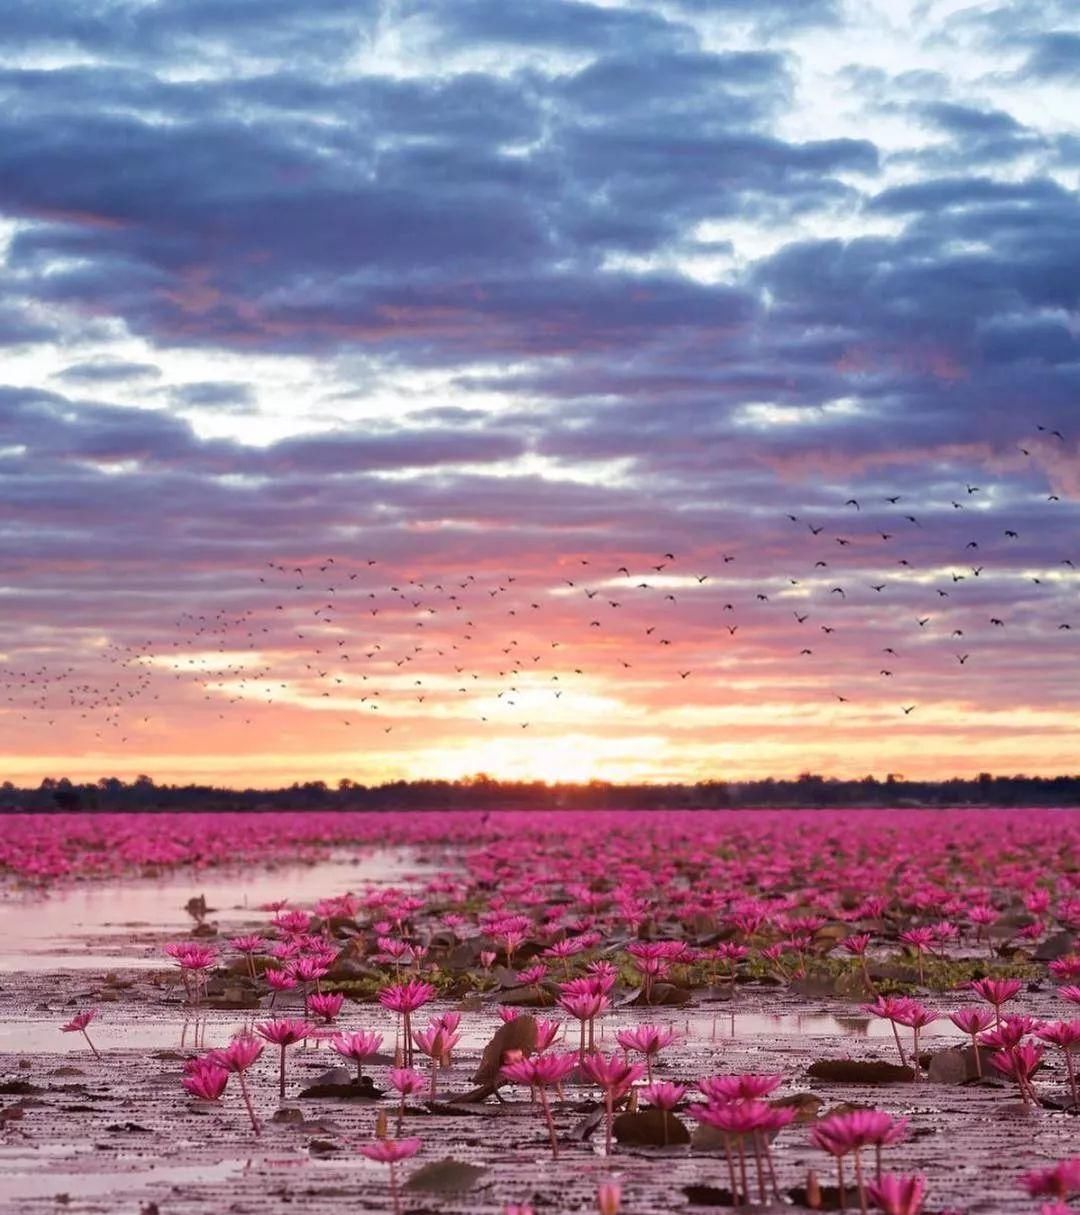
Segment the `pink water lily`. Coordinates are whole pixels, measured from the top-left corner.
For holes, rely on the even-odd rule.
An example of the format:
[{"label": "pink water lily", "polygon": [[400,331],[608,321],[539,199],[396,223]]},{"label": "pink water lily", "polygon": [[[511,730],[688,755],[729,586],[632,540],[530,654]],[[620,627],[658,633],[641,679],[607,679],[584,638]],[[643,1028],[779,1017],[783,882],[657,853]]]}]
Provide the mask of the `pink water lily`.
[{"label": "pink water lily", "polygon": [[260,1023],[255,1025],[254,1032],[267,1041],[279,1046],[280,1051],[279,1074],[279,1100],[283,1103],[285,1099],[286,1069],[286,1051],[287,1047],[303,1040],[314,1032],[315,1027],[307,1021],[296,1019],[280,1019],[275,1021]]},{"label": "pink water lily", "polygon": [[376,1140],[371,1143],[360,1145],[358,1149],[366,1158],[389,1165],[389,1182],[392,1204],[395,1215],[401,1215],[401,1207],[395,1170],[397,1164],[415,1155],[421,1147],[421,1139],[411,1138],[396,1140],[386,1138]]},{"label": "pink water lily", "polygon": [[97,1014],[97,1009],[89,1009],[76,1014],[66,1023],[60,1027],[60,1031],[64,1033],[81,1032],[94,1057],[100,1057],[99,1053],[91,1040],[87,1031],[87,1027]]}]

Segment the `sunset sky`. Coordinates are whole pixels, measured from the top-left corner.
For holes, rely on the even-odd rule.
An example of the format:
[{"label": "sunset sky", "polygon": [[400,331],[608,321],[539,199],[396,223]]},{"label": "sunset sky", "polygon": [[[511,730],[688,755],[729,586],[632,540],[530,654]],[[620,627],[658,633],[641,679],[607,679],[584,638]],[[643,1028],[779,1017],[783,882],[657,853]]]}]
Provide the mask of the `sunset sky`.
[{"label": "sunset sky", "polygon": [[906,0],[14,0],[0,19],[0,781],[113,776],[247,783],[467,775],[613,780],[899,773],[917,776],[1078,771],[1080,700],[1080,25],[1073,2]]}]

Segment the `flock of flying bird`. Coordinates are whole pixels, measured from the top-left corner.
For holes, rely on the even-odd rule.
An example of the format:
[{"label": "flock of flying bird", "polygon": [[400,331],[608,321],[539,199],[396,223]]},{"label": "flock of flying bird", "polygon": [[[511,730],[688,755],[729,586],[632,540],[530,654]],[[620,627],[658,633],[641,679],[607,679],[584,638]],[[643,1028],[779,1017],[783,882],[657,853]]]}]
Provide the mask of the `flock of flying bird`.
[{"label": "flock of flying bird", "polygon": [[[910,505],[902,493],[837,501],[835,515],[787,513],[785,525],[806,534],[798,568],[765,584],[738,569],[755,561],[753,553],[716,552],[708,569],[687,571],[675,547],[654,557],[625,560],[577,555],[560,558],[558,580],[549,569],[487,577],[475,574],[406,576],[396,563],[375,559],[268,560],[253,577],[248,606],[178,615],[168,641],[105,645],[93,663],[108,674],[91,677],[85,664],[0,668],[0,709],[53,728],[92,727],[94,738],[128,743],[132,726],[167,721],[175,699],[164,692],[162,680],[195,686],[217,721],[261,724],[260,707],[277,705],[332,711],[334,725],[355,729],[374,721],[386,735],[425,714],[529,728],[534,717],[549,722],[552,706],[577,719],[607,711],[604,700],[613,676],[647,690],[666,680],[688,690],[698,679],[718,688],[761,657],[731,653],[748,636],[774,654],[798,631],[791,656],[812,666],[797,671],[841,704],[882,701],[881,691],[865,691],[868,674],[890,687],[902,680],[913,648],[944,642],[957,669],[977,663],[989,637],[1006,632],[1011,620],[987,588],[1026,578],[1033,592],[1058,591],[1077,569],[1069,555],[1018,573],[1024,527],[998,523],[992,489],[968,482],[928,514]],[[845,636],[861,636],[859,624],[885,645],[855,672],[843,651]],[[905,540],[932,533],[943,540],[944,554],[917,562],[905,555]],[[1066,442],[1061,432],[1040,426],[1045,441]],[[907,718],[918,706],[901,700],[895,712]],[[1062,619],[1049,628],[1072,631],[1072,621]],[[857,676],[858,688],[834,686]]]}]

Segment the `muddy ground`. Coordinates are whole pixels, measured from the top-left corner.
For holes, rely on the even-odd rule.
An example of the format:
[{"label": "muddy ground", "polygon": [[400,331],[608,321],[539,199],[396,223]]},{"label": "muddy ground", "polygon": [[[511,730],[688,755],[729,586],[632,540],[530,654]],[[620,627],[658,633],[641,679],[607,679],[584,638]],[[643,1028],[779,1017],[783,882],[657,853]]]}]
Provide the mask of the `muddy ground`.
[{"label": "muddy ground", "polygon": [[[267,1125],[255,1140],[232,1082],[220,1108],[191,1100],[180,1088],[181,1064],[198,1047],[220,1045],[258,1013],[215,1010],[193,1017],[169,971],[114,969],[109,980],[88,971],[9,972],[0,990],[0,1021],[4,1026],[0,1210],[9,1211],[127,1212],[160,1215],[229,1212],[268,1215],[296,1211],[389,1211],[385,1167],[360,1158],[355,1145],[371,1138],[379,1109],[396,1110],[394,1100],[299,1099],[299,1090],[337,1061],[325,1046],[297,1048],[291,1055],[287,1109],[279,1118],[272,1047],[252,1072],[255,1102]],[[927,1174],[930,1211],[1011,1212],[1035,1210],[1019,1186],[1019,1174],[1075,1153],[1079,1123],[1064,1109],[1023,1110],[1014,1086],[996,1080],[956,1085],[935,1083],[837,1084],[808,1077],[807,1067],[817,1059],[896,1060],[895,1046],[849,1002],[802,998],[781,989],[745,984],[731,1000],[699,1000],[685,1009],[618,1009],[606,1018],[602,1046],[612,1047],[614,1029],[646,1019],[674,1024],[685,1037],[662,1054],[657,1076],[687,1081],[716,1072],[780,1072],[786,1080],[779,1094],[815,1093],[823,1111],[850,1101],[911,1118],[909,1140],[886,1151],[886,1169]],[[483,1167],[468,1192],[406,1193],[403,1207],[414,1212],[501,1213],[506,1203],[529,1201],[539,1213],[594,1210],[596,1184],[611,1175],[622,1180],[625,1212],[704,1210],[723,1195],[694,1187],[725,1187],[726,1166],[719,1150],[616,1147],[611,1158],[604,1157],[602,1127],[588,1131],[594,1092],[571,1086],[554,1114],[562,1143],[560,1160],[553,1162],[538,1110],[521,1090],[506,1090],[507,1102],[457,1107],[451,1097],[468,1090],[483,1045],[500,1024],[493,1001],[480,1009],[470,1002],[461,1022],[467,1034],[450,1070],[440,1074],[438,1106],[410,1098],[404,1133],[423,1138],[421,1155],[400,1167],[403,1178],[425,1163],[449,1157]],[[803,1185],[810,1167],[831,1181],[830,1161],[810,1143],[807,1125],[793,1125],[780,1134],[773,1147],[781,1192]],[[347,1003],[340,1022],[347,1028],[377,1028],[394,1041],[394,1018],[375,1004]],[[94,1058],[79,1036],[58,1032],[72,1011],[91,1006],[101,1010],[90,1029],[102,1056]],[[1047,1101],[1066,1098],[1064,1065],[1051,1051],[1036,1084]],[[1069,1014],[1050,984],[1042,984],[1025,998],[1025,1012],[1049,1017]],[[390,1059],[365,1067],[380,1087]],[[931,1049],[944,1049],[949,1037],[927,1038]],[[956,1007],[958,999],[930,999],[934,1007]]]}]

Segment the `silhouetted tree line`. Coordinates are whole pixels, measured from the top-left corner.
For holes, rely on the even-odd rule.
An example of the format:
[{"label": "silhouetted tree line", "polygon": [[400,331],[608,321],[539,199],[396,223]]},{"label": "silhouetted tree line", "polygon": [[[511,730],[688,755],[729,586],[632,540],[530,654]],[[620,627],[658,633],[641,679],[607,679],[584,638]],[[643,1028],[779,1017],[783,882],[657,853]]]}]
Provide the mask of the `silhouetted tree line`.
[{"label": "silhouetted tree line", "polygon": [[941,806],[972,805],[1052,807],[1080,805],[1080,774],[1045,777],[980,775],[975,779],[909,780],[891,773],[882,781],[873,776],[843,780],[806,772],[793,779],[734,782],[712,780],[689,784],[623,784],[610,782],[560,783],[498,781],[482,774],[456,781],[428,780],[390,782],[369,786],[346,779],[332,786],[322,781],[299,782],[276,790],[227,788],[202,785],[157,784],[145,774],[128,783],[114,776],[83,784],[48,777],[35,788],[19,788],[10,782],[0,783],[0,811],[49,811],[286,810],[629,809],[794,807],[804,808]]}]

